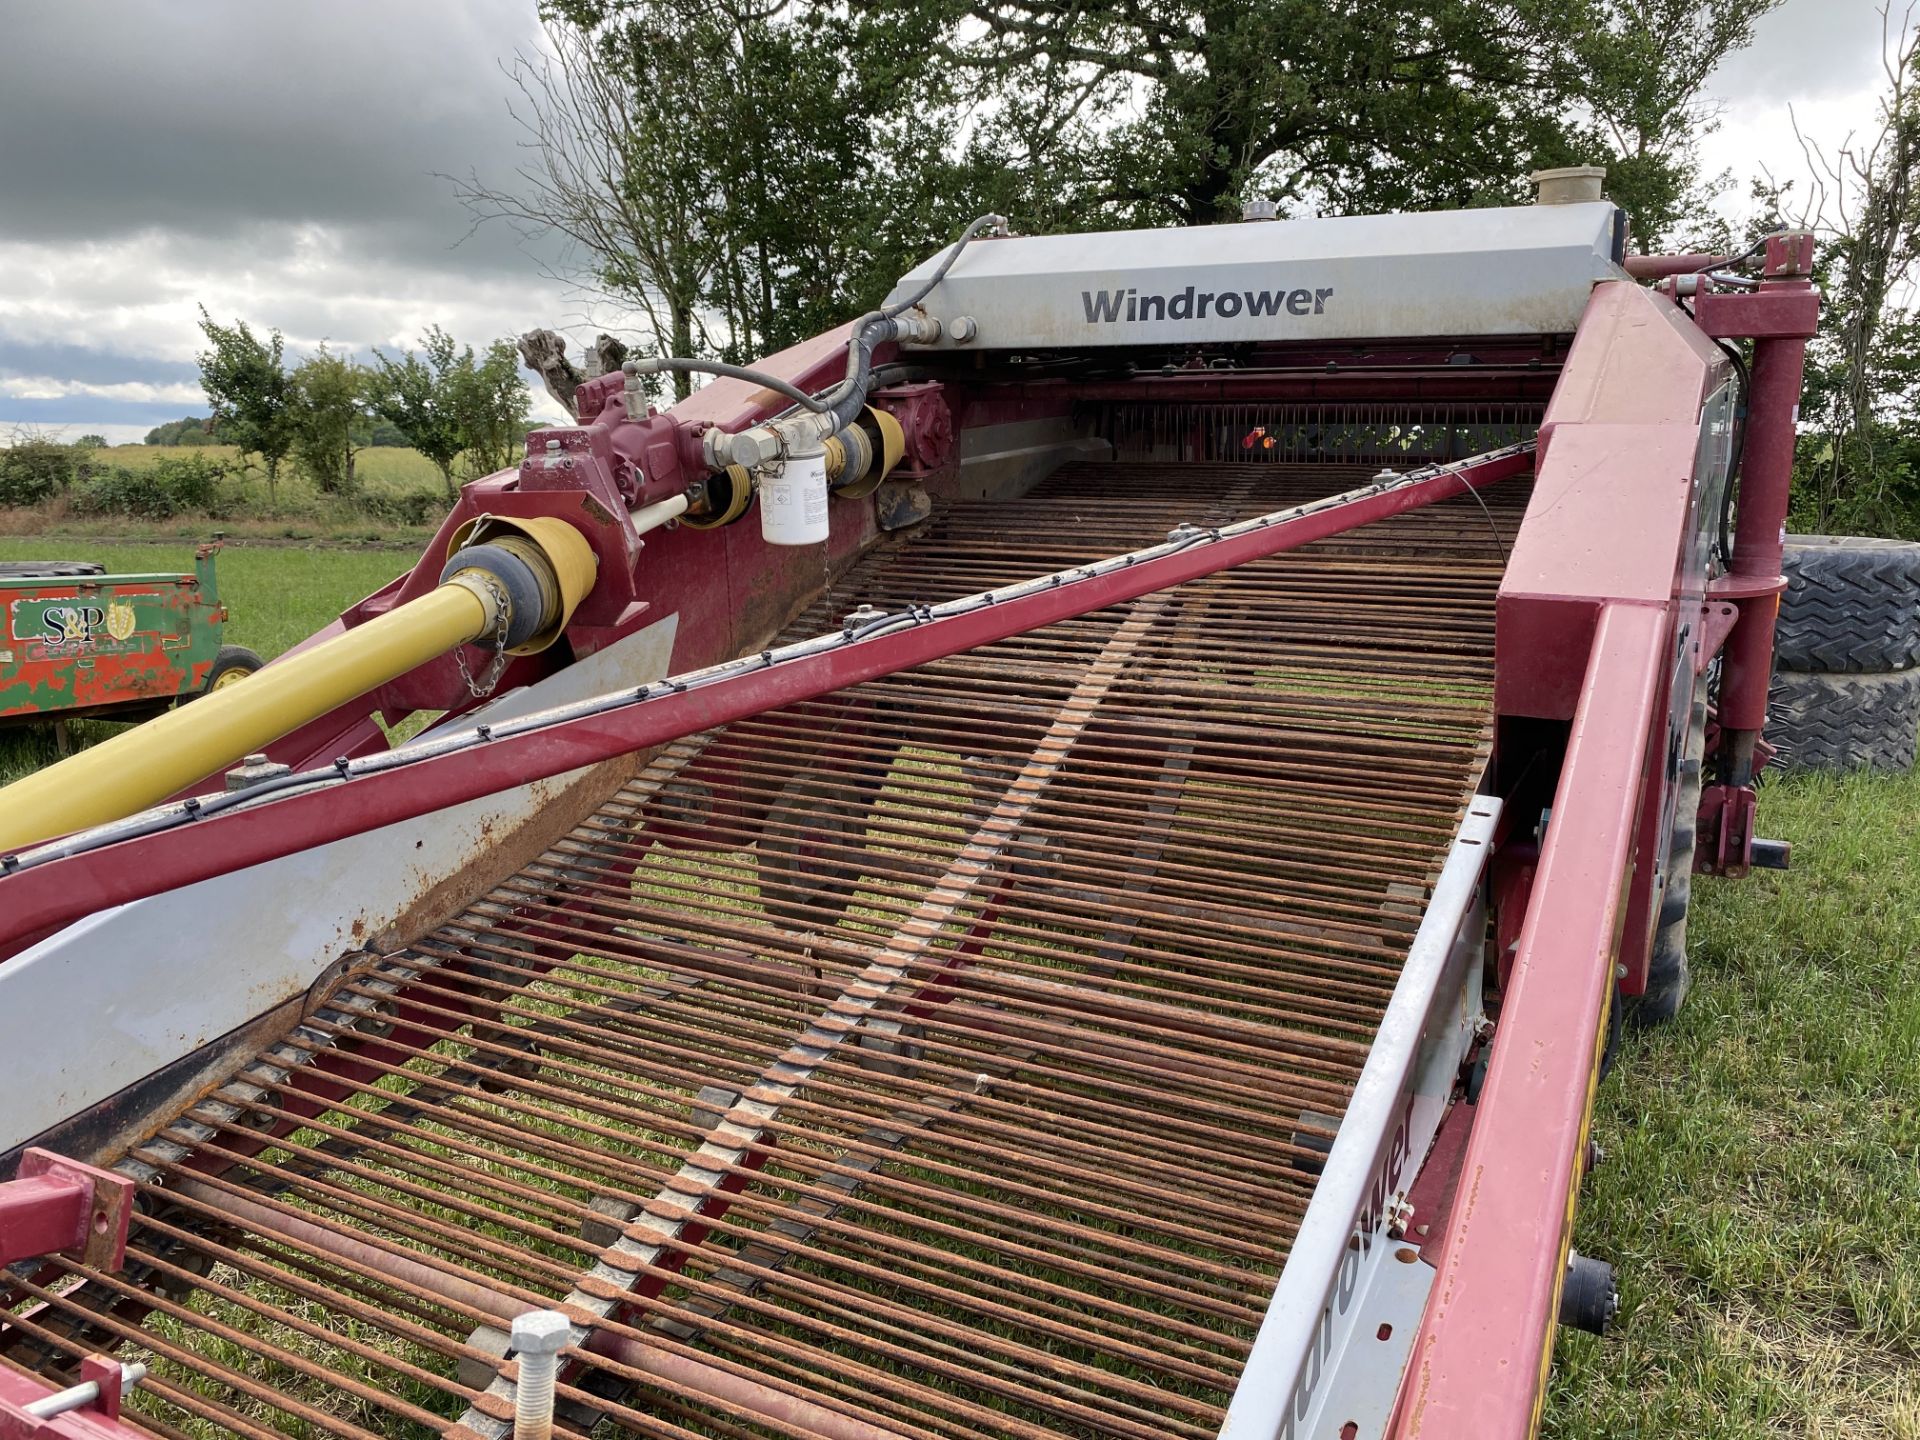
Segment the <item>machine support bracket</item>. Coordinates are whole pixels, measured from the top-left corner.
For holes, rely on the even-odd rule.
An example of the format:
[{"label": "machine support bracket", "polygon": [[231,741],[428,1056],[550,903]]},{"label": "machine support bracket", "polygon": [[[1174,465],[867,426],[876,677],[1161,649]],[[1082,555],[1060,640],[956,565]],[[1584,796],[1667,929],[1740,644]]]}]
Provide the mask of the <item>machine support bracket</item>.
[{"label": "machine support bracket", "polygon": [[131,1180],[36,1147],[24,1151],[16,1179],[0,1184],[0,1266],[60,1253],[97,1269],[118,1270],[123,1262],[133,1197]]},{"label": "machine support bracket", "polygon": [[124,1365],[108,1356],[94,1355],[82,1359],[79,1383],[62,1391],[50,1391],[27,1375],[0,1369],[0,1440],[110,1440],[117,1436],[135,1440],[146,1433],[120,1422],[121,1399],[147,1374],[145,1365]]}]

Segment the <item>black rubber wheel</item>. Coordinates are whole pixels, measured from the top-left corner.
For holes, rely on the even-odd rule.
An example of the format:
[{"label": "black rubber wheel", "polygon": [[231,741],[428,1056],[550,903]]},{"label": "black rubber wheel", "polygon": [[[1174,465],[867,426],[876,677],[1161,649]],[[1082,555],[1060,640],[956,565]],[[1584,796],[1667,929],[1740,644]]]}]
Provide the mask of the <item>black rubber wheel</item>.
[{"label": "black rubber wheel", "polygon": [[[1680,759],[1673,826],[1644,994],[1625,1002],[1626,1018],[1638,1028],[1665,1023],[1676,1017],[1690,988],[1690,972],[1686,949],[1688,920],[1702,786],[1707,708],[1706,686],[1697,686],[1685,749]],[[1610,1048],[1617,1048],[1618,1030],[1609,1036]],[[1610,1068],[1610,1058],[1602,1068]]]},{"label": "black rubber wheel", "polygon": [[1626,1000],[1616,992],[1610,1002],[1605,1038],[1603,1042],[1598,1069],[1598,1081],[1605,1082],[1616,1064],[1624,1033]]},{"label": "black rubber wheel", "polygon": [[1776,668],[1797,673],[1871,673],[1909,669],[1920,663],[1920,543],[1851,536],[1796,535],[1787,537],[1781,567],[1788,580],[1776,624]]},{"label": "black rubber wheel", "polygon": [[266,662],[255,652],[243,646],[225,645],[220,648],[200,694],[209,694],[225,685],[236,683],[241,679],[261,669]]},{"label": "black rubber wheel", "polygon": [[836,925],[857,891],[863,870],[855,857],[865,844],[866,809],[830,779],[800,775],[788,781],[774,801],[755,849],[759,892],[765,912],[790,929],[823,931]]},{"label": "black rubber wheel", "polygon": [[1871,769],[1897,772],[1913,768],[1916,752],[1916,732],[1920,730],[1920,668],[1877,674],[1838,674],[1776,673],[1770,693],[1765,737],[1781,751],[1777,762],[1785,770],[1838,770]]},{"label": "black rubber wheel", "polygon": [[106,571],[103,564],[92,562],[66,561],[22,561],[18,562],[0,562],[0,578],[9,579],[82,577],[103,575]]}]

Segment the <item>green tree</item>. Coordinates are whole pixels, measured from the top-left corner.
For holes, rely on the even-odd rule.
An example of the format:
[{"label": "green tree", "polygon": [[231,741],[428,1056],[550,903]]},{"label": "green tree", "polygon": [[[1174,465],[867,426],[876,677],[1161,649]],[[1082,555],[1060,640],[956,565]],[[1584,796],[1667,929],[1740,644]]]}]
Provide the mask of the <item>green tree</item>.
[{"label": "green tree", "polygon": [[478,360],[469,348],[451,374],[452,398],[463,441],[464,457],[471,477],[493,473],[517,462],[530,424],[530,395],[521,374],[517,350],[513,342],[504,339],[493,342]]},{"label": "green tree", "polygon": [[[1809,348],[1794,523],[1807,529],[1881,531],[1920,536],[1920,311],[1913,302],[1912,283],[1920,257],[1920,31],[1905,22],[1896,29],[1883,7],[1883,89],[1878,108],[1878,129],[1831,150],[1804,136],[1811,186],[1802,221],[1818,231],[1820,247],[1815,278],[1825,298],[1821,329]],[[1784,202],[1783,186],[1771,198]]]},{"label": "green tree", "polygon": [[401,431],[411,444],[439,468],[450,496],[458,496],[454,463],[466,454],[470,478],[510,464],[527,428],[529,399],[512,342],[501,339],[490,345],[484,359],[477,358],[471,346],[457,350],[455,340],[437,325],[421,336],[419,356],[408,350],[396,359],[375,350],[375,367],[367,374],[367,404],[372,413]]},{"label": "green tree", "polygon": [[208,417],[189,416],[152,428],[144,438],[144,444],[156,446],[199,446],[226,442]]},{"label": "green tree", "polygon": [[297,367],[291,375],[290,417],[294,435],[293,452],[321,492],[346,495],[355,489],[355,432],[365,419],[365,371],[345,357],[332,352],[323,343],[314,355]]},{"label": "green tree", "polygon": [[1619,167],[1613,188],[1643,240],[1658,241],[1703,191],[1691,144],[1713,119],[1700,97],[1706,78],[1774,0],[1184,0],[800,0],[774,7],[743,0],[543,0],[549,46],[513,67],[528,164],[504,190],[471,178],[461,190],[476,215],[562,236],[581,265],[569,277],[634,306],[645,333],[634,351],[750,358],[817,332],[876,302],[903,271],[984,210],[1006,212],[1024,232],[1232,221],[1249,195],[1276,198],[1291,212],[1356,213],[1524,201],[1532,168],[1604,160]]},{"label": "green tree", "polygon": [[[470,177],[458,189],[476,216],[562,237],[579,263],[565,277],[636,310],[645,336],[634,353],[715,354],[739,360],[782,347],[844,319],[848,304],[869,298],[978,210],[979,187],[950,182],[956,169],[945,153],[955,115],[927,99],[928,74],[874,24],[821,3],[769,8],[743,0],[554,0],[543,7],[548,43],[510,67],[526,159],[510,186]],[[688,393],[689,377],[675,375],[675,395]]]},{"label": "green tree", "polygon": [[103,435],[91,432],[82,435],[72,442],[73,446],[77,449],[85,450],[105,448],[109,448],[109,443]]},{"label": "green tree", "polygon": [[284,340],[277,328],[264,340],[256,337],[243,319],[225,327],[213,321],[202,306],[200,327],[211,347],[198,356],[202,384],[213,410],[213,418],[242,456],[259,455],[265,469],[271,500],[277,503],[278,469],[294,445],[294,432],[291,420],[291,382],[284,365]]},{"label": "green tree", "polygon": [[17,424],[9,428],[0,447],[0,506],[26,506],[36,504],[68,491],[83,472],[83,455],[76,447],[60,441],[54,433],[31,425]]},{"label": "green tree", "polygon": [[1717,111],[1703,97],[1706,84],[1725,56],[1750,44],[1755,22],[1782,2],[1776,0],[1597,0],[1589,5],[1572,46],[1574,63],[1591,77],[1569,129],[1565,163],[1605,163],[1608,193],[1629,215],[1631,243],[1640,252],[1711,244],[1710,203],[1728,179],[1701,175],[1696,142],[1718,127]]},{"label": "green tree", "polygon": [[[474,175],[458,187],[475,216],[561,237],[585,263],[567,277],[636,308],[667,353],[690,354],[702,347],[699,310],[717,254],[710,234],[723,199],[710,182],[708,122],[718,118],[709,100],[722,78],[710,71],[716,54],[710,8],[696,0],[683,10],[662,1],[628,22],[595,23],[605,6],[559,4],[546,16],[546,47],[516,56],[509,73],[518,95],[510,102],[529,158],[511,187],[490,186]],[[678,394],[687,394],[687,377],[679,376]]]},{"label": "green tree", "polygon": [[453,338],[438,326],[432,326],[421,338],[421,356],[406,350],[397,359],[375,349],[375,364],[367,379],[367,405],[375,415],[397,427],[414,447],[438,467],[450,497],[459,494],[452,467],[466,445],[453,392],[459,358]]}]

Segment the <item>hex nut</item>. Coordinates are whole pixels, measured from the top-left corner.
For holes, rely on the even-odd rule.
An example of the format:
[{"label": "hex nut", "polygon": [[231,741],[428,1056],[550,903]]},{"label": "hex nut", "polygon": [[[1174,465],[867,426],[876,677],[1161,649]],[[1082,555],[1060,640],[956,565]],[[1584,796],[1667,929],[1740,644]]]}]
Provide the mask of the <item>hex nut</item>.
[{"label": "hex nut", "polygon": [[550,1355],[558,1353],[568,1342],[571,1324],[564,1313],[554,1310],[540,1310],[524,1313],[513,1320],[510,1335],[511,1346],[514,1351],[524,1354]]}]

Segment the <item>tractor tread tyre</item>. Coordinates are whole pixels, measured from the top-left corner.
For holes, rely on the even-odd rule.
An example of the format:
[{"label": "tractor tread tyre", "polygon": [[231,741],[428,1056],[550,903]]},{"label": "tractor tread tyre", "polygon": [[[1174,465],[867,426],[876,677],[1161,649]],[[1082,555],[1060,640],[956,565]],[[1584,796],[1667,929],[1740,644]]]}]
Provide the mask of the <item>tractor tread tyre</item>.
[{"label": "tractor tread tyre", "polygon": [[858,891],[864,868],[856,857],[865,847],[867,809],[831,778],[802,774],[791,778],[774,799],[756,846],[757,882],[763,910],[784,927],[801,931],[822,931],[834,929]]},{"label": "tractor tread tyre", "polygon": [[221,645],[199,694],[204,695],[211,692],[225,675],[238,671],[251,674],[263,668],[265,661],[254,651],[246,647],[234,645]]},{"label": "tractor tread tyre", "polygon": [[[1678,780],[1674,820],[1668,846],[1668,860],[1643,993],[1625,1002],[1626,1017],[1636,1029],[1669,1023],[1677,1016],[1691,987],[1687,940],[1692,879],[1697,845],[1697,818],[1701,800],[1707,706],[1704,683],[1697,682]],[[1610,1043],[1617,1045],[1617,1035],[1610,1035]]]},{"label": "tractor tread tyre", "polygon": [[1920,668],[1880,674],[1813,674],[1785,672],[1775,674],[1770,694],[1765,737],[1780,749],[1779,763],[1785,771],[1869,769],[1898,772],[1913,768],[1916,754],[1916,733],[1920,731]]},{"label": "tractor tread tyre", "polygon": [[65,561],[20,561],[16,562],[0,562],[0,579],[60,578],[97,576],[105,574],[105,565],[95,562]]},{"label": "tractor tread tyre", "polygon": [[1920,543],[1861,537],[1803,535],[1787,537],[1781,565],[1788,582],[1776,623],[1777,669],[1798,673],[1870,673],[1910,669],[1920,664]]}]

